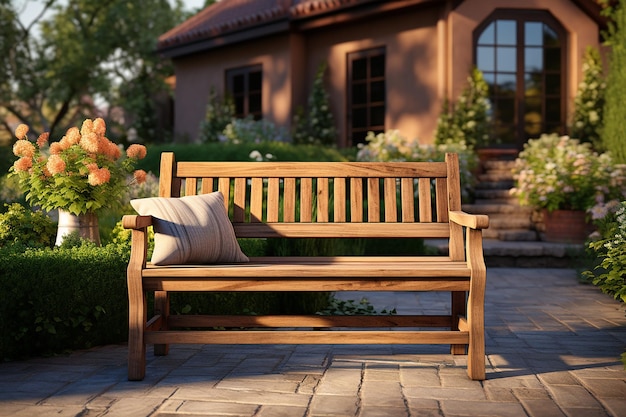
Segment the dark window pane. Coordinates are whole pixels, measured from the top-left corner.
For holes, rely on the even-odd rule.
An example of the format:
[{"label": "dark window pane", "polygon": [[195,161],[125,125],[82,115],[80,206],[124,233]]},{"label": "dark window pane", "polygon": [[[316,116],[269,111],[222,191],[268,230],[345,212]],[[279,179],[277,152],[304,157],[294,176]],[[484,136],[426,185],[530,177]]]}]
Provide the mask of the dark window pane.
[{"label": "dark window pane", "polygon": [[487,71],[495,71],[495,47],[477,47],[477,68],[484,72]]},{"label": "dark window pane", "polygon": [[249,90],[253,91],[254,90],[261,90],[262,88],[262,75],[260,71],[256,72],[254,72],[250,73],[249,78]]},{"label": "dark window pane", "polygon": [[235,111],[237,117],[244,117],[245,113],[244,112],[244,97],[240,95],[234,97]]},{"label": "dark window pane", "polygon": [[362,128],[367,127],[367,109],[365,108],[354,108],[352,114],[352,127],[355,128],[364,127]]},{"label": "dark window pane", "polygon": [[525,85],[524,96],[541,96],[543,93],[543,74],[540,72],[534,73],[525,74]]},{"label": "dark window pane", "polygon": [[371,99],[370,97],[371,102],[384,102],[385,100],[385,81],[377,81],[372,83],[370,87],[371,89]]},{"label": "dark window pane", "polygon": [[375,126],[380,126],[384,125],[385,113],[385,107],[383,106],[372,106],[370,112],[370,125]]},{"label": "dark window pane", "polygon": [[558,36],[556,32],[547,25],[545,23],[543,26],[543,31],[544,45],[549,46],[559,46],[560,44]]},{"label": "dark window pane", "polygon": [[371,58],[371,77],[383,77],[385,74],[385,56],[383,55],[379,55]]},{"label": "dark window pane", "polygon": [[560,71],[561,67],[561,48],[546,48],[544,51],[545,69],[549,71]]},{"label": "dark window pane", "polygon": [[527,72],[534,71],[543,71],[543,49],[538,47],[526,47],[525,50],[525,61],[524,65]]},{"label": "dark window pane", "polygon": [[502,45],[516,45],[517,41],[516,21],[512,20],[496,20],[496,40],[497,44]]},{"label": "dark window pane", "polygon": [[552,123],[556,123],[560,122],[561,118],[561,101],[558,97],[554,99],[546,99],[546,120]]},{"label": "dark window pane", "polygon": [[362,59],[357,59],[352,62],[352,80],[361,80],[367,78],[367,58],[360,58]]},{"label": "dark window pane", "polygon": [[261,94],[257,93],[253,93],[255,94],[250,94],[249,99],[249,110],[248,108],[249,113],[260,113],[261,111],[262,105],[262,101]]},{"label": "dark window pane", "polygon": [[233,78],[233,92],[234,94],[241,93],[245,91],[245,79],[243,74],[238,74],[240,75],[235,75]]},{"label": "dark window pane", "polygon": [[516,74],[512,73],[498,73],[496,77],[497,82],[497,86],[496,93],[499,96],[503,95],[508,96],[514,96],[516,91]]},{"label": "dark window pane", "polygon": [[560,95],[561,91],[561,78],[560,74],[546,74],[546,94],[553,95]]},{"label": "dark window pane", "polygon": [[543,23],[539,22],[526,22],[524,26],[525,33],[524,34],[525,41],[525,45],[530,46],[543,46]]},{"label": "dark window pane", "polygon": [[515,120],[515,99],[499,99],[496,104],[495,115],[496,113],[496,119],[502,122],[512,124]]},{"label": "dark window pane", "polygon": [[512,47],[498,47],[496,51],[496,70],[504,72],[515,72],[517,67],[516,60],[516,48]]},{"label": "dark window pane", "polygon": [[360,84],[354,84],[352,87],[352,104],[366,104],[367,102],[367,85],[363,83],[358,83]]},{"label": "dark window pane", "polygon": [[478,40],[478,44],[481,45],[488,44],[490,45],[495,43],[495,24],[496,23],[492,22],[484,29],[480,36]]}]

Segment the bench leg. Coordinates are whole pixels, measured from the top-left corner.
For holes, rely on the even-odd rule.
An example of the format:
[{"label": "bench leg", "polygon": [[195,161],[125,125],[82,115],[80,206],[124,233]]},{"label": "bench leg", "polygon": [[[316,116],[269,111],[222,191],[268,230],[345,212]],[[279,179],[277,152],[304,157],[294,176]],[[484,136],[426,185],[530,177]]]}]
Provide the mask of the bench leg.
[{"label": "bench leg", "polygon": [[[466,292],[453,291],[455,292],[451,292],[451,306],[452,326],[451,331],[459,330],[459,317],[466,316]],[[456,355],[466,355],[466,345],[462,344],[460,345],[450,345],[451,350],[451,354]]]},{"label": "bench leg", "polygon": [[146,304],[144,295],[140,287],[138,292],[132,290],[129,286],[129,326],[128,349],[128,380],[135,381],[144,379],[146,364],[146,349],[144,337],[146,323],[147,319]]},{"label": "bench leg", "polygon": [[[168,330],[168,322],[170,311],[170,299],[168,291],[155,291],[154,296],[154,309],[155,315],[160,314],[162,319],[161,323],[162,323],[159,330]],[[154,344],[154,356],[166,356],[169,352],[169,344]]]}]

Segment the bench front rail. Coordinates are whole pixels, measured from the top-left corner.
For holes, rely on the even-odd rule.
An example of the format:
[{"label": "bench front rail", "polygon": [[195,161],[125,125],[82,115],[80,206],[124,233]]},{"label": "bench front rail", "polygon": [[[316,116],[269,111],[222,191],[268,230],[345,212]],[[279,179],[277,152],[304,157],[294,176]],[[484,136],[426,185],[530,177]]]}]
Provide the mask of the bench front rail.
[{"label": "bench front rail", "polygon": [[[326,162],[308,163],[286,162],[176,162],[172,153],[163,153],[161,162],[159,195],[167,198],[221,191],[237,238],[444,238],[449,240],[449,256],[383,256],[257,257],[244,264],[154,266],[147,261],[147,229],[152,223],[151,216],[124,216],[124,226],[132,230],[132,247],[128,273],[129,305],[129,380],[140,380],[144,378],[146,344],[154,344],[156,355],[167,355],[170,343],[243,344],[450,344],[452,354],[465,354],[467,348],[469,377],[478,380],[485,379],[484,318],[484,298],[486,271],[482,249],[482,229],[488,227],[488,216],[462,213],[458,158],[456,154],[447,154],[445,162],[364,163],[356,162]],[[169,293],[186,291],[446,291],[451,293],[451,309],[448,315],[338,316],[301,315],[283,316],[220,316],[172,315],[169,311]],[[154,292],[156,316],[147,319],[147,292]],[[256,330],[186,330],[190,328],[252,328]],[[408,330],[388,331],[393,327],[402,327]]]}]

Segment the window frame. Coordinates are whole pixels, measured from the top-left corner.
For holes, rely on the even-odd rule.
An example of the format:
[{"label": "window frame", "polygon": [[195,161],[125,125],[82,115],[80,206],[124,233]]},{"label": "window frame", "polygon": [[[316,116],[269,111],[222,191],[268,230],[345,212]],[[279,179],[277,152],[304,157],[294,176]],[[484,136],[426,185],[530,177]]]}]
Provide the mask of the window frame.
[{"label": "window frame", "polygon": [[[525,76],[527,72],[525,68],[525,50],[528,46],[525,39],[525,24],[529,22],[538,22],[546,25],[558,36],[560,51],[560,70],[559,101],[560,105],[558,133],[562,134],[566,133],[567,117],[567,94],[566,89],[568,76],[567,67],[567,59],[568,41],[567,32],[559,21],[547,10],[509,9],[498,9],[493,12],[477,26],[473,32],[473,64],[478,67],[478,58],[479,38],[489,25],[499,20],[516,20],[516,39],[515,48],[516,64],[515,77],[516,87],[514,97],[514,116],[513,126],[514,140],[504,145],[514,146],[521,149],[528,138],[536,135],[527,135],[524,117],[526,113],[525,96]],[[540,133],[547,133],[546,106],[548,93],[544,82],[541,94],[541,116]],[[545,80],[547,74],[551,74],[544,66],[541,71],[542,79]],[[492,88],[491,85],[489,98],[492,102]],[[497,68],[494,68],[493,74],[498,75]],[[493,47],[498,47],[498,42],[494,41]]]},{"label": "window frame", "polygon": [[[348,146],[355,146],[359,143],[364,143],[368,131],[373,131],[378,134],[385,131],[385,122],[387,106],[387,92],[386,69],[387,55],[385,46],[381,46],[347,53],[346,58],[346,85],[347,89],[346,96],[346,139]],[[354,80],[354,62],[363,58],[367,59],[366,73],[365,78]],[[354,115],[354,111],[362,108],[365,112],[365,118],[366,122],[364,127],[353,127]],[[383,61],[382,66],[382,75],[371,75],[371,58],[382,57]],[[356,85],[365,85],[365,98],[364,103],[353,103],[353,96]],[[382,100],[372,100],[372,86],[376,83],[383,82]],[[374,108],[380,111],[382,106],[382,124],[373,124],[372,119],[373,119],[372,112]],[[356,140],[354,135],[362,133],[362,138]]]},{"label": "window frame", "polygon": [[[263,118],[263,108],[262,104],[263,94],[263,69],[262,64],[254,64],[241,67],[233,68],[225,70],[225,92],[233,101],[235,108],[235,117],[240,118],[244,118],[252,115],[255,121]],[[243,89],[241,93],[235,91],[235,78],[239,76],[243,76]],[[258,74],[260,74],[260,85],[255,89],[250,87],[251,81],[251,76]],[[251,109],[251,96],[258,95],[258,109]],[[241,108],[238,108],[238,97],[242,98]]]}]

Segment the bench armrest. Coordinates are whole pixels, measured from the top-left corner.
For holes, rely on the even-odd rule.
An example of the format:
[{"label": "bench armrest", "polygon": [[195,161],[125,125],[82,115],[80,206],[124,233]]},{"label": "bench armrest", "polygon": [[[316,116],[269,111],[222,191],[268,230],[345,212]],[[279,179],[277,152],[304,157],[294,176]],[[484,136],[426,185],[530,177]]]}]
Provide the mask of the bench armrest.
[{"label": "bench armrest", "polygon": [[485,229],[489,227],[489,217],[486,215],[479,215],[471,214],[461,211],[450,211],[449,214],[450,221],[462,226],[468,227],[472,229]]},{"label": "bench armrest", "polygon": [[145,228],[152,225],[152,216],[128,215],[124,215],[122,219],[122,224],[125,229],[140,229]]}]

